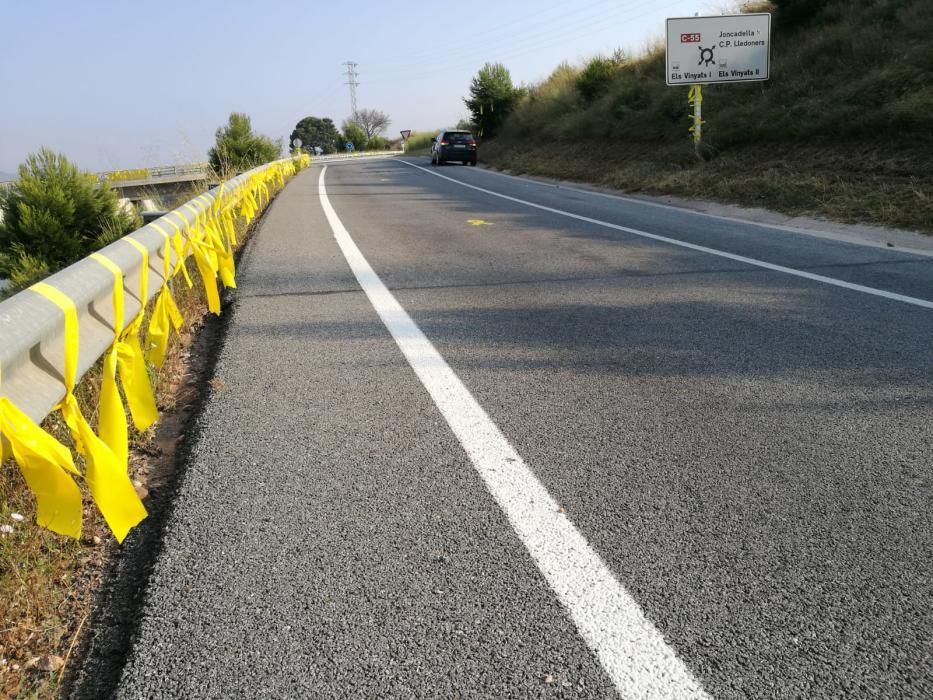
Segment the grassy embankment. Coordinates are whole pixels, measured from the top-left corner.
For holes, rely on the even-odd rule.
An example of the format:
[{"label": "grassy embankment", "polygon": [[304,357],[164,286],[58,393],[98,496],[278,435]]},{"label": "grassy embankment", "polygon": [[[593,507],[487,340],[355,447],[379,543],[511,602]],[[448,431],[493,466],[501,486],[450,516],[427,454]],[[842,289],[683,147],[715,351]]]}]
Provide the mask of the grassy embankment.
[{"label": "grassy embankment", "polygon": [[429,155],[431,148],[431,139],[437,134],[437,130],[433,131],[415,132],[413,131],[406,143],[406,155]]},{"label": "grassy embankment", "polygon": [[598,94],[586,99],[580,89],[581,68],[562,64],[546,81],[534,86],[508,119],[500,136],[481,145],[481,159],[496,167],[522,173],[589,182],[629,191],[703,198],[771,208],[793,214],[811,214],[844,221],[859,221],[933,232],[933,37],[930,33],[930,0],[868,0],[856,4],[842,0],[813,0],[805,10],[794,12],[766,4],[752,8],[773,10],[771,81],[751,84],[714,85],[705,87],[703,160],[696,157],[689,135],[687,88],[664,85],[664,47],[614,66]]}]

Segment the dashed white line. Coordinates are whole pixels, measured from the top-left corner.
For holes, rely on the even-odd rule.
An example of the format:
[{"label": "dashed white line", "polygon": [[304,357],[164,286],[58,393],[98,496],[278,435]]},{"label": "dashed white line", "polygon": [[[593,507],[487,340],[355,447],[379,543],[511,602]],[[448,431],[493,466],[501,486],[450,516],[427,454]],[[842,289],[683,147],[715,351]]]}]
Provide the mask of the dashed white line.
[{"label": "dashed white line", "polygon": [[933,301],[922,299],[862,285],[775,264],[680,240],[612,223],[532,202],[467,183],[404,160],[396,161],[467,188],[509,201],[547,212],[684,248],[713,255],[758,267],[794,276],[825,284],[926,308],[933,309]]},{"label": "dashed white line", "polygon": [[580,634],[600,661],[623,698],[708,698],[704,690],[633,599],[566,515],[462,382],[376,274],[350,236],[329,201],[325,185],[326,165],[319,176],[319,200],[338,244],[362,289],[452,430],[552,589],[570,614]]}]

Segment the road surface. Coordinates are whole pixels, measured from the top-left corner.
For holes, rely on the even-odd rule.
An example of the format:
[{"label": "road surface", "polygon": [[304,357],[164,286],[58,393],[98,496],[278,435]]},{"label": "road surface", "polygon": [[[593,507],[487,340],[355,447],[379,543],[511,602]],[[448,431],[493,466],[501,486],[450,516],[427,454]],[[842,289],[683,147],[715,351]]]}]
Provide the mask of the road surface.
[{"label": "road surface", "polygon": [[933,693],[933,350],[933,258],[859,246],[452,166],[431,169],[423,159],[395,159],[314,167],[294,180],[275,201],[242,260],[234,312],[165,537],[117,695],[122,698],[199,697],[930,697]]}]

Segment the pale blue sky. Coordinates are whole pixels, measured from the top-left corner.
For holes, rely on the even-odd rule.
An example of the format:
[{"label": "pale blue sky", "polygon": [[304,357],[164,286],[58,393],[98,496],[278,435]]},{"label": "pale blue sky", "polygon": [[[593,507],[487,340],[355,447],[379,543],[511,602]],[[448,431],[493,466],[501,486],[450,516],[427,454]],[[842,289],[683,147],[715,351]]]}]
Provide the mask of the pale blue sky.
[{"label": "pale blue sky", "polygon": [[721,10],[730,3],[697,0],[477,0],[460,4],[404,0],[397,3],[312,1],[166,0],[150,3],[104,0],[0,0],[0,171],[13,171],[26,154],[44,145],[65,153],[84,168],[99,170],[203,160],[215,130],[232,110],[249,113],[257,130],[274,137],[287,137],[297,120],[308,115],[329,116],[339,124],[351,111],[341,63],[352,59],[359,64],[358,106],[382,109],[391,115],[390,135],[404,128],[431,129],[451,124],[466,113],[461,99],[467,92],[470,79],[485,61],[503,61],[518,83],[542,80],[562,60],[574,61],[619,47],[638,52],[652,39],[661,39],[665,18]]}]

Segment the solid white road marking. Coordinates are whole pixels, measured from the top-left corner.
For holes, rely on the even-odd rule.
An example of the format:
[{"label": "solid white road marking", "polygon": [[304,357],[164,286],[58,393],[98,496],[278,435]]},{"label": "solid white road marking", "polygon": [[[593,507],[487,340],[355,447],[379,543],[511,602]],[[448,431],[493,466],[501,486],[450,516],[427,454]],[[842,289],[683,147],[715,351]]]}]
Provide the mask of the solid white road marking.
[{"label": "solid white road marking", "polygon": [[325,185],[326,165],[319,176],[319,199],[336,240],[364,292],[452,430],[552,589],[570,614],[580,634],[599,659],[621,695],[626,698],[708,698],[705,692],[663,637],[568,518],[462,382],[369,265],[343,225],[329,201]]},{"label": "solid white road marking", "polygon": [[[877,241],[860,238],[855,238],[829,231],[777,223],[772,223],[710,212],[631,196],[576,187],[563,183],[557,184],[550,181],[536,179],[504,173],[485,168],[475,168],[469,172],[510,179],[527,186],[535,186],[601,198],[615,200],[637,205],[662,209],[674,212],[741,224],[761,229],[773,230],[865,247],[918,256],[933,257],[933,250],[923,249],[898,244],[892,248],[886,241]],[[924,234],[916,234],[919,238]]]},{"label": "solid white road marking", "polygon": [[546,206],[507,195],[461,181],[404,160],[399,162],[450,182],[493,196],[530,207],[559,215],[654,240],[740,262],[762,268],[830,285],[926,308],[933,309],[933,301],[917,298],[849,282],[771,263],[659,235]]}]

